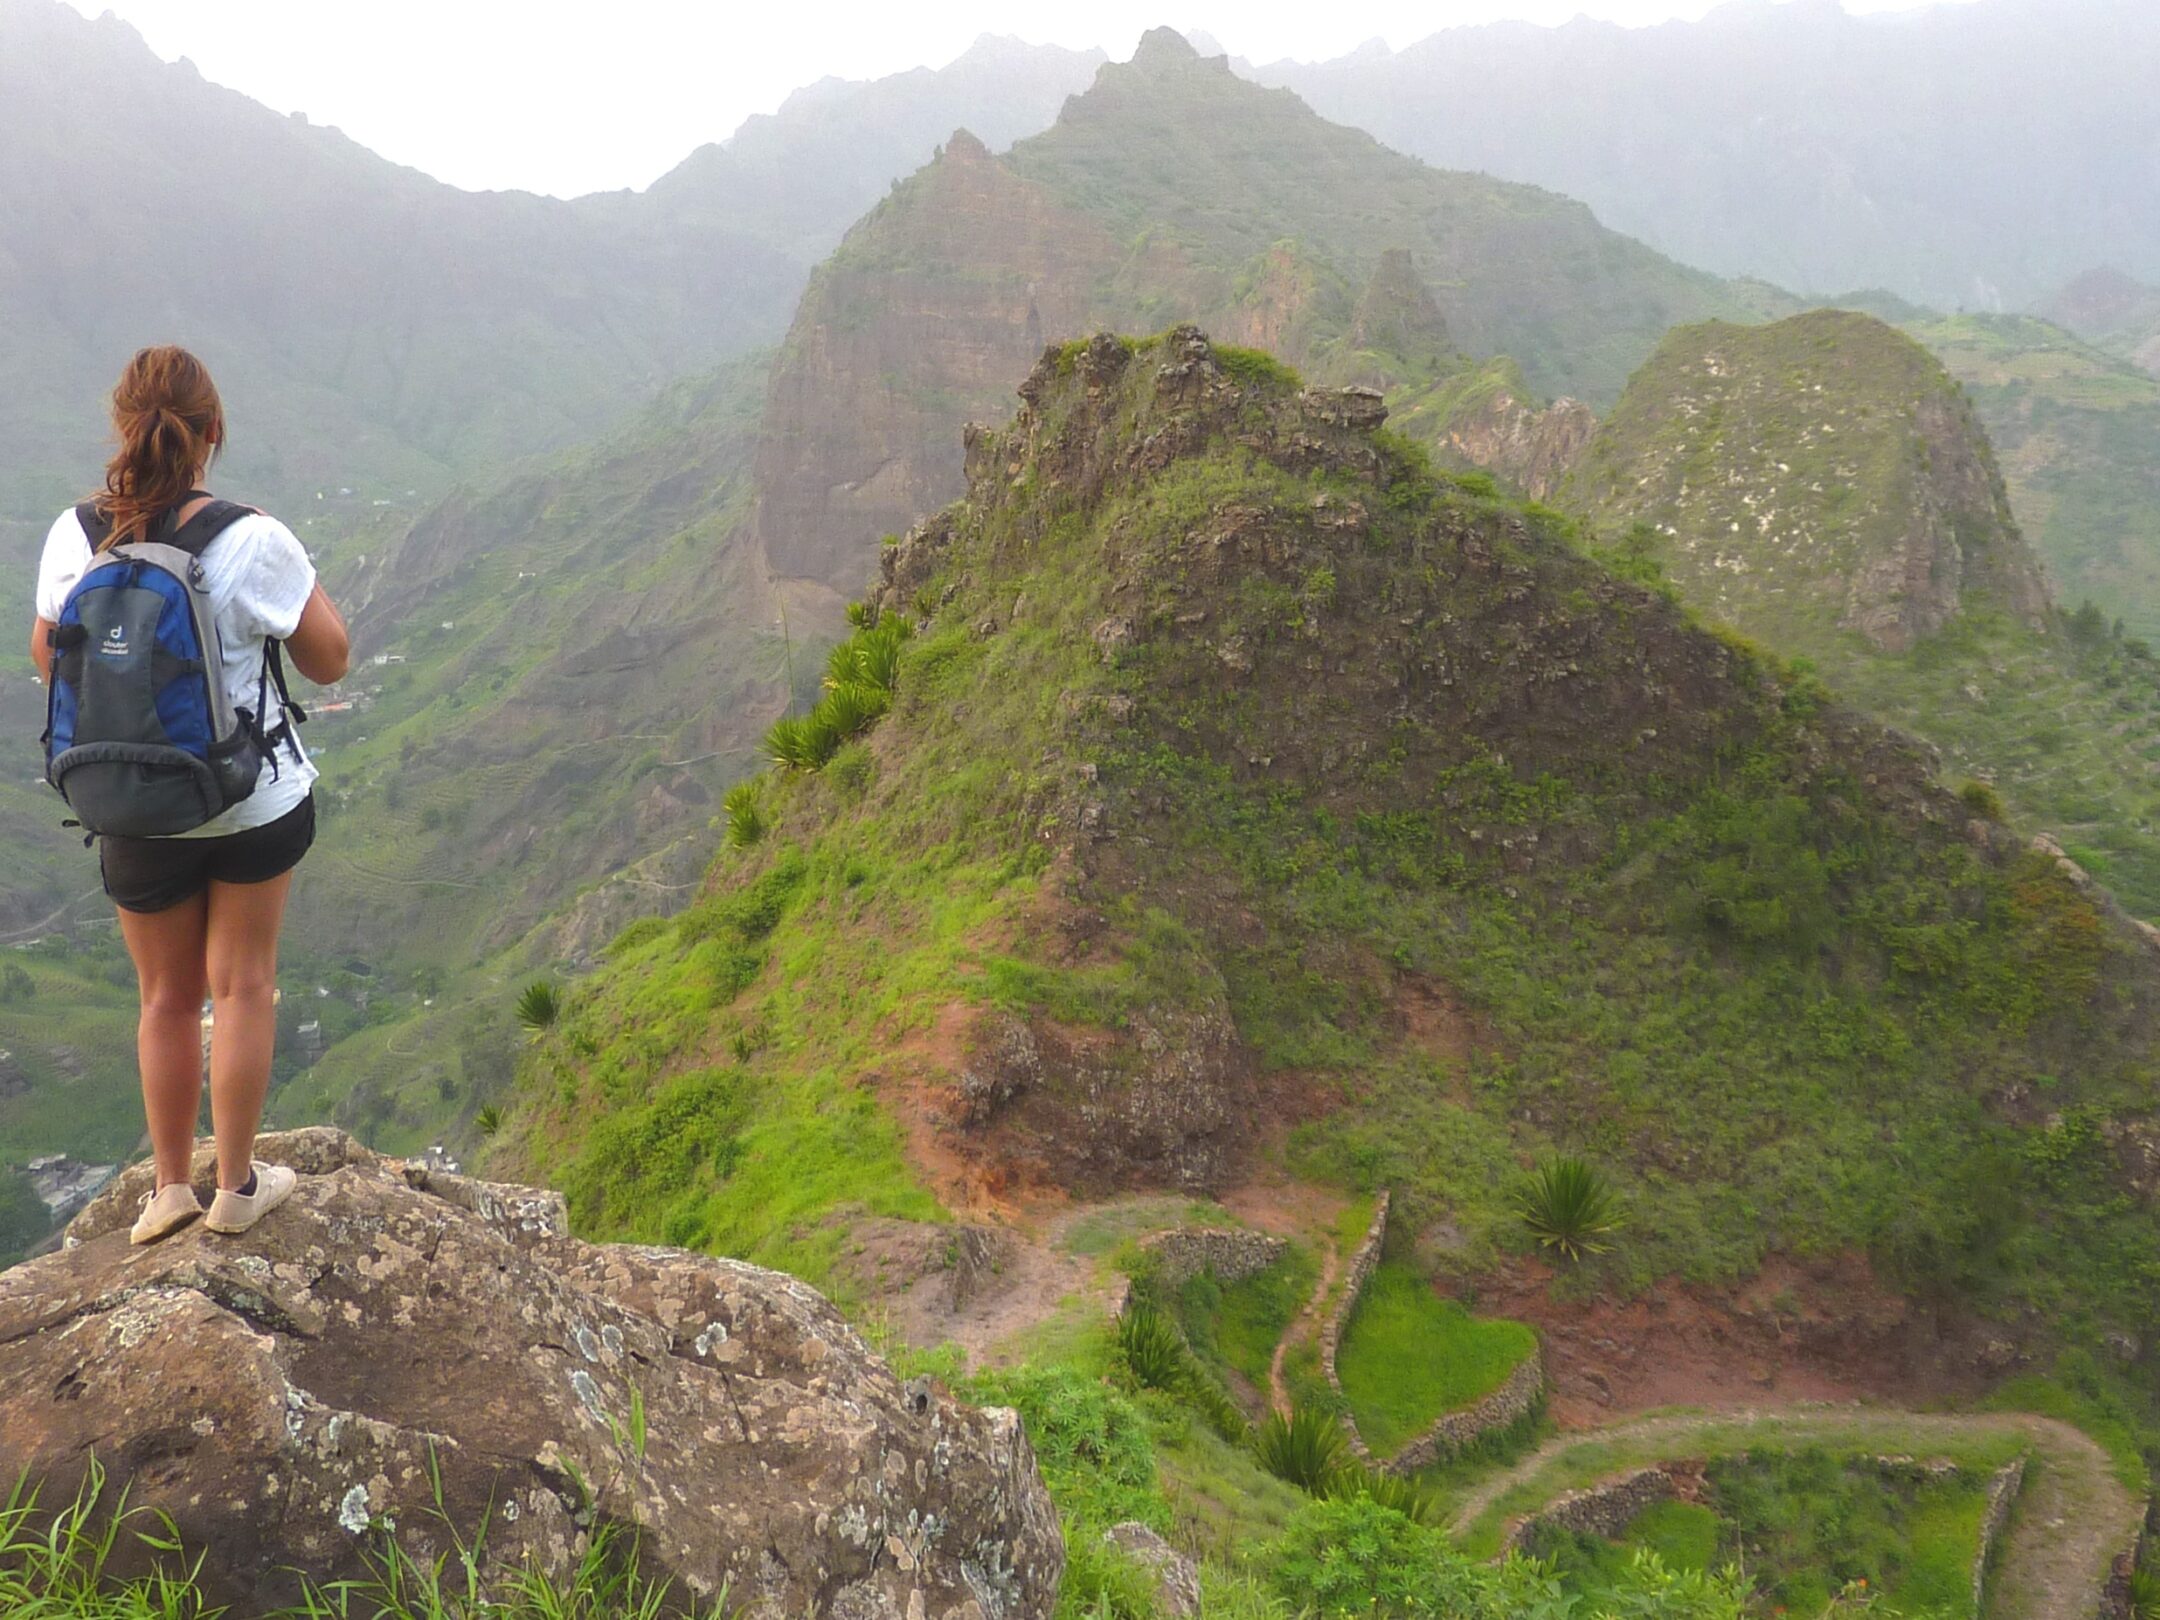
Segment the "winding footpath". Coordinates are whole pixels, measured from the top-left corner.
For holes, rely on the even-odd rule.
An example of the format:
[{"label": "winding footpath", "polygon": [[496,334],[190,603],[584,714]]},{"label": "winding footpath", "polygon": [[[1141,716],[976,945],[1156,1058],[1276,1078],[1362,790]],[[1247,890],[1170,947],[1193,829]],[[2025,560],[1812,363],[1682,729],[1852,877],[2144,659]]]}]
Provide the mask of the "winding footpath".
[{"label": "winding footpath", "polygon": [[1341,1269],[1340,1246],[1330,1241],[1322,1253],[1320,1273],[1310,1298],[1274,1346],[1269,1369],[1269,1397],[1272,1409],[1286,1419],[1292,1414],[1292,1402],[1284,1371],[1287,1354],[1294,1344],[1313,1337],[1321,1326],[1333,1287]]},{"label": "winding footpath", "polygon": [[1450,1529],[1459,1540],[1481,1525],[1507,1494],[1523,1486],[1543,1485],[1531,1510],[1577,1481],[1564,1477],[1561,1466],[1569,1454],[1586,1447],[1619,1447],[1633,1464],[1742,1449],[1750,1443],[1860,1445],[1887,1452],[1922,1452],[1932,1443],[2011,1435],[2029,1444],[2033,1460],[1989,1590],[1989,1620],[2092,1620],[2098,1613],[2113,1558],[2133,1543],[2146,1506],[2121,1484],[2104,1449],[2067,1423],[2031,1414],[1940,1414],[1870,1406],[1816,1405],[1663,1415],[1557,1436],[1513,1466],[1484,1481],[1461,1502]]}]

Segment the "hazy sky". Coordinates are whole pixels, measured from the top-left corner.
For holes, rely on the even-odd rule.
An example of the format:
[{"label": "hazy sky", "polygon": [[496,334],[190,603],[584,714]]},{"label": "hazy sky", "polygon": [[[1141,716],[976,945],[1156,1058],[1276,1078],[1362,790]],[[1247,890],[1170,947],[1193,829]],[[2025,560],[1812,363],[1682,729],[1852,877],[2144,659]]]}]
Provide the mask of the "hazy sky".
[{"label": "hazy sky", "polygon": [[[749,114],[772,110],[790,89],[828,75],[859,79],[951,60],[984,31],[1126,55],[1142,31],[1160,22],[1210,33],[1232,52],[1259,61],[1336,56],[1377,35],[1399,48],[1449,25],[1513,18],[1554,25],[1581,13],[1634,26],[1703,14],[1713,0],[1351,0],[1335,5],[1248,0],[932,0],[874,5],[723,0],[149,0],[69,0],[88,16],[116,10],[165,58],[190,57],[205,75],[285,112],[302,111],[390,157],[467,188],[526,188],[563,195],[648,183],[700,143],[724,138]],[[1844,0],[1850,12],[1911,9],[1930,0]]]}]

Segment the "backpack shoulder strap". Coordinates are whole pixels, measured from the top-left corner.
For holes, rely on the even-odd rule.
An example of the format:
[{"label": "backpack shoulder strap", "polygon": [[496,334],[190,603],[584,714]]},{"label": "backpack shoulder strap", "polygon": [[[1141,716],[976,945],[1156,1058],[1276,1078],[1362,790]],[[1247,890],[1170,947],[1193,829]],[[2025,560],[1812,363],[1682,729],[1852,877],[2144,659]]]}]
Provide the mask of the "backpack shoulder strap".
[{"label": "backpack shoulder strap", "polygon": [[259,515],[259,509],[231,502],[214,499],[168,535],[159,536],[162,542],[191,556],[198,556],[225,530],[246,517]]},{"label": "backpack shoulder strap", "polygon": [[98,509],[96,500],[78,503],[73,510],[94,554],[110,531],[110,522]]}]

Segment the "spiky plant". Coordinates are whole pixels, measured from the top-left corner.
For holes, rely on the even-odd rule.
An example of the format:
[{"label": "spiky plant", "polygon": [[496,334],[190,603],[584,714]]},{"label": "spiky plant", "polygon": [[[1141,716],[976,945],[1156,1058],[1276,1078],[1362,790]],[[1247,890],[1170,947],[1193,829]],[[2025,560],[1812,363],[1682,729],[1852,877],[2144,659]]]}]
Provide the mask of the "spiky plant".
[{"label": "spiky plant", "polygon": [[499,1131],[502,1121],[500,1110],[493,1104],[482,1106],[477,1112],[474,1121],[475,1127],[483,1137],[491,1137]]},{"label": "spiky plant", "polygon": [[2140,1568],[2132,1571],[2129,1577],[2128,1590],[2129,1609],[2133,1620],[2160,1620],[2160,1572]]},{"label": "spiky plant", "polygon": [[778,764],[789,769],[813,771],[822,767],[843,740],[832,729],[827,719],[822,716],[823,704],[808,716],[786,718],[775,723],[767,732],[766,745],[769,756]]},{"label": "spiky plant", "polygon": [[759,782],[752,779],[735,784],[723,797],[723,808],[728,818],[726,836],[730,847],[748,848],[760,843],[769,829],[769,823],[762,806]]},{"label": "spiky plant", "polygon": [[1523,1220],[1540,1245],[1574,1262],[1587,1255],[1602,1253],[1610,1246],[1599,1240],[1619,1230],[1623,1224],[1604,1176],[1580,1157],[1561,1156],[1547,1161],[1534,1173],[1521,1194],[1519,1206]]},{"label": "spiky plant", "polygon": [[556,1023],[561,1010],[559,994],[553,985],[543,980],[529,983],[520,994],[515,1004],[515,1016],[524,1027],[535,1032],[549,1028]]},{"label": "spiky plant", "polygon": [[877,613],[875,608],[870,602],[860,600],[850,602],[846,609],[846,618],[851,627],[859,630],[873,628],[877,621]]},{"label": "spiky plant", "polygon": [[1312,1494],[1323,1494],[1350,1457],[1346,1441],[1335,1415],[1311,1406],[1298,1405],[1287,1418],[1278,1412],[1271,1412],[1254,1437],[1255,1452],[1263,1467],[1278,1477]]},{"label": "spiky plant", "polygon": [[1157,1308],[1143,1303],[1133,1303],[1117,1321],[1117,1341],[1121,1356],[1137,1383],[1166,1391],[1177,1389],[1186,1376],[1186,1347],[1176,1328]]},{"label": "spiky plant", "polygon": [[862,682],[829,688],[811,716],[812,724],[821,724],[830,732],[834,746],[826,751],[826,758],[842,743],[866,730],[889,709],[891,699],[889,691]]},{"label": "spiky plant", "polygon": [[1346,1466],[1339,1469],[1329,1478],[1320,1494],[1335,1499],[1365,1498],[1380,1506],[1393,1510],[1418,1523],[1432,1523],[1437,1516],[1438,1499],[1434,1492],[1417,1481],[1364,1466]]}]

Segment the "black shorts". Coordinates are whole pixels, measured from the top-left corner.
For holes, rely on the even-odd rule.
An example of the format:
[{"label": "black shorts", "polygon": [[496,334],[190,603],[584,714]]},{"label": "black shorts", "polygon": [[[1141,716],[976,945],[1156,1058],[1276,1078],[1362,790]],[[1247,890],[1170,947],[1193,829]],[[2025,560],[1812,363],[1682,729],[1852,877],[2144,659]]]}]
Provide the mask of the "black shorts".
[{"label": "black shorts", "polygon": [[123,910],[140,913],[160,912],[192,898],[213,881],[243,885],[268,881],[294,869],[313,843],[315,832],[315,809],[311,794],[295,808],[268,824],[221,836],[195,838],[104,836],[98,841],[104,891]]}]

